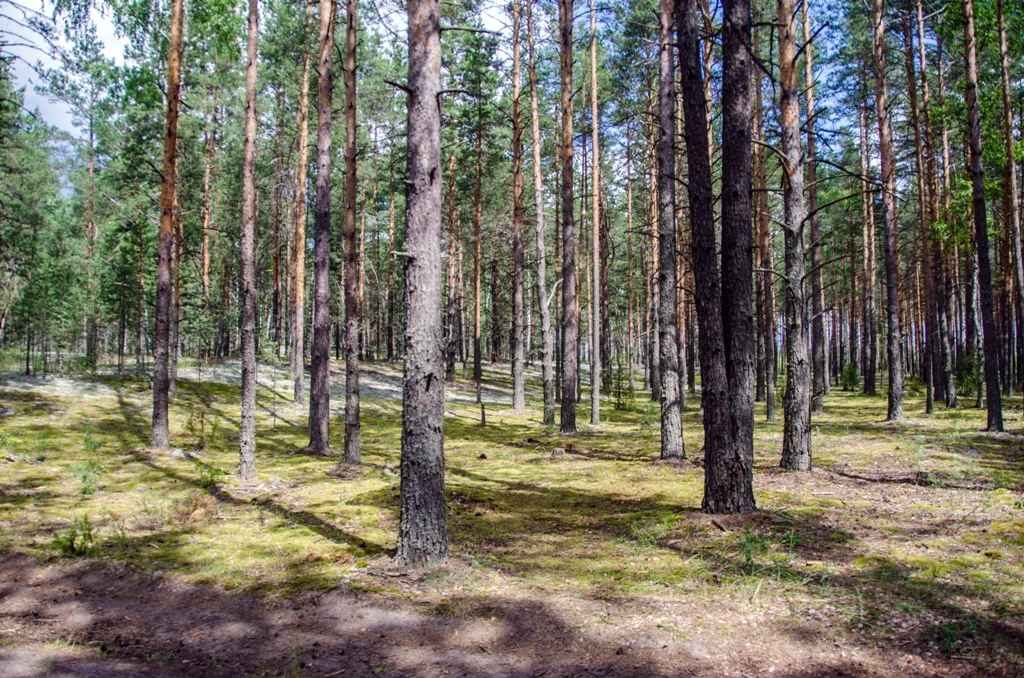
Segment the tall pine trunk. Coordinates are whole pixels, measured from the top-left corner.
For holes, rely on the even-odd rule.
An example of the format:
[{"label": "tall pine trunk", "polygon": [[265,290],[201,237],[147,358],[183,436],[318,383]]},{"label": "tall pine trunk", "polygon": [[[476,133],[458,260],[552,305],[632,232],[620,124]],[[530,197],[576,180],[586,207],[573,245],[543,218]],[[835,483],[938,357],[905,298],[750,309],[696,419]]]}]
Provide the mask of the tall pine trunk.
[{"label": "tall pine trunk", "polygon": [[244,135],[241,252],[242,286],[241,340],[242,344],[241,414],[239,437],[240,450],[238,474],[243,479],[255,478],[256,344],[256,305],[257,299],[255,239],[256,235],[256,129],[258,10],[258,0],[248,0],[247,63],[245,79],[246,101]]},{"label": "tall pine trunk", "polygon": [[167,104],[161,177],[160,216],[158,243],[158,263],[156,285],[156,331],[154,345],[153,411],[150,446],[157,449],[166,449],[169,445],[168,401],[169,397],[169,364],[171,285],[171,264],[174,236],[174,201],[177,177],[177,132],[180,101],[182,43],[183,0],[172,0],[169,35],[167,82]]},{"label": "tall pine trunk", "polygon": [[675,74],[673,55],[674,0],[661,0],[659,15],[659,64],[660,68],[658,114],[658,212],[660,260],[659,285],[662,292],[659,305],[661,404],[661,459],[683,459],[685,455],[682,432],[679,367],[677,299],[677,237],[675,221],[675,157],[674,138],[676,113]]},{"label": "tall pine trunk", "polygon": [[358,289],[359,263],[361,258],[360,245],[356,239],[357,161],[356,130],[356,60],[357,40],[356,23],[357,17],[356,0],[347,0],[346,56],[345,61],[345,85],[346,95],[345,202],[344,235],[346,243],[344,296],[346,333],[346,391],[344,461],[350,464],[359,464],[361,456],[359,384],[359,327],[361,310]]},{"label": "tall pine trunk", "polygon": [[520,47],[521,8],[519,0],[514,0],[512,7],[513,19],[513,74],[512,151],[513,173],[512,284],[512,328],[510,345],[513,384],[512,407],[517,410],[525,409],[525,365],[524,330],[524,258],[523,231],[524,225],[522,161],[522,144]]},{"label": "tall pine trunk", "polygon": [[808,359],[806,277],[804,230],[804,171],[800,135],[795,0],[779,0],[777,4],[779,36],[781,151],[783,163],[786,317],[786,389],[784,397],[784,428],[781,467],[793,471],[810,471],[812,466],[810,421],[811,407],[811,366]]},{"label": "tall pine trunk", "polygon": [[823,281],[822,243],[818,207],[816,142],[816,118],[814,88],[813,52],[809,0],[803,0],[803,24],[805,80],[805,97],[807,109],[806,134],[806,179],[808,220],[810,225],[810,271],[811,353],[812,377],[811,410],[813,414],[824,414],[824,396],[828,394],[829,382],[824,315],[825,311]]},{"label": "tall pine trunk", "polygon": [[329,434],[330,410],[330,336],[331,332],[330,305],[331,191],[331,166],[333,70],[332,58],[334,41],[333,37],[335,14],[334,0],[320,0],[320,18],[317,150],[317,171],[314,216],[313,336],[311,351],[311,374],[308,429],[309,433],[308,451],[326,454],[330,453]]},{"label": "tall pine trunk", "polygon": [[421,565],[442,560],[447,556],[446,511],[444,488],[444,399],[441,302],[441,200],[442,182],[439,92],[441,58],[439,0],[410,0],[408,4],[409,66],[408,79],[408,141],[406,183],[405,290],[405,368],[404,373],[399,535],[396,560],[404,565]]},{"label": "tall pine trunk", "polygon": [[966,67],[965,77],[968,120],[968,133],[975,233],[975,245],[977,256],[978,289],[981,307],[987,418],[987,431],[1003,431],[999,377],[999,340],[996,328],[988,234],[984,181],[982,162],[980,112],[978,97],[976,39],[973,0],[963,0]]},{"label": "tall pine trunk", "polygon": [[600,263],[601,259],[600,226],[601,219],[600,204],[600,165],[597,61],[596,0],[590,0],[590,66],[591,86],[592,168],[592,207],[591,211],[592,233],[591,253],[592,257],[592,292],[591,299],[592,315],[591,320],[590,373],[591,395],[591,424],[600,424],[601,363],[601,272]]},{"label": "tall pine trunk", "polygon": [[561,110],[561,169],[562,289],[561,348],[563,396],[561,402],[560,430],[564,433],[576,433],[576,393],[578,378],[578,362],[579,319],[578,315],[575,252],[573,149],[573,124],[572,109],[573,81],[572,73],[573,55],[573,0],[558,0],[559,13]]},{"label": "tall pine trunk", "polygon": [[542,375],[544,404],[543,425],[549,426],[554,424],[554,409],[555,401],[553,367],[554,340],[551,321],[550,304],[547,288],[543,187],[541,159],[541,144],[535,51],[532,10],[534,0],[526,0],[531,106],[531,120],[533,143],[533,180],[535,215],[535,235],[537,251],[537,286],[538,308],[541,320],[542,348]]},{"label": "tall pine trunk", "polygon": [[900,313],[898,243],[898,220],[896,200],[895,159],[892,143],[887,97],[884,8],[884,0],[872,0],[873,50],[876,84],[876,114],[879,131],[879,144],[884,216],[883,226],[886,280],[886,359],[888,370],[888,398],[887,421],[899,421],[903,419],[903,402],[904,370],[901,341],[902,337]]},{"label": "tall pine trunk", "polygon": [[298,128],[298,150],[299,154],[296,172],[294,220],[292,233],[293,251],[291,291],[292,295],[290,344],[290,372],[293,383],[293,401],[299,404],[304,403],[304,369],[305,277],[307,197],[308,139],[308,91],[310,63],[308,36],[312,13],[312,3],[307,1],[303,38],[303,56],[297,116]]}]

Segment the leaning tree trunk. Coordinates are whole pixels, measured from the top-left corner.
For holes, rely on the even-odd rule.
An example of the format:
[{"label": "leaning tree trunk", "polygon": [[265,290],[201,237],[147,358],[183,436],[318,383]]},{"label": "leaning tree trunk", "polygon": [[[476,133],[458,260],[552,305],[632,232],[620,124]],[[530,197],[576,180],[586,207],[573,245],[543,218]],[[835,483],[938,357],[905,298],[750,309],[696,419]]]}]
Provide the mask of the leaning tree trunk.
[{"label": "leaning tree trunk", "polygon": [[887,327],[886,354],[889,377],[888,384],[888,402],[887,421],[899,421],[903,419],[903,393],[904,380],[902,350],[899,291],[898,228],[894,159],[887,100],[884,9],[884,0],[872,0],[873,47],[876,83],[876,113],[878,124],[884,216],[883,230],[884,238],[886,281],[886,321]]},{"label": "leaning tree trunk", "polygon": [[171,290],[171,263],[174,235],[174,198],[176,191],[177,165],[177,132],[180,98],[182,42],[183,0],[172,0],[169,35],[167,83],[166,95],[168,103],[165,126],[160,203],[160,220],[158,242],[158,262],[156,286],[156,331],[154,343],[153,413],[150,446],[157,449],[166,449],[169,445],[168,401],[169,397],[169,349]]},{"label": "leaning tree trunk", "polygon": [[514,0],[512,7],[513,19],[513,109],[512,116],[513,210],[512,249],[513,268],[511,353],[513,386],[512,408],[518,410],[525,408],[525,360],[524,337],[523,229],[524,225],[522,161],[522,128],[520,110],[521,84],[520,61],[520,44],[521,8],[518,0]]},{"label": "leaning tree trunk", "polygon": [[968,133],[970,152],[970,172],[972,185],[976,251],[978,260],[978,284],[981,308],[987,416],[987,431],[1003,431],[999,377],[999,340],[996,330],[988,233],[981,145],[980,111],[978,97],[976,41],[973,0],[963,0],[966,62],[966,101],[968,116]]},{"label": "leaning tree trunk", "polygon": [[816,144],[813,54],[809,0],[803,0],[803,25],[807,119],[806,123],[807,149],[806,157],[808,218],[810,224],[811,296],[811,353],[812,377],[811,410],[813,414],[824,414],[824,397],[829,391],[829,382],[824,315],[824,304],[822,247],[818,206]]},{"label": "leaning tree trunk", "polygon": [[1020,335],[1024,324],[1024,253],[1022,247],[1020,207],[1015,156],[1016,141],[1014,137],[1011,78],[1004,4],[1004,0],[998,0],[997,4],[999,33],[1003,115],[1003,132],[1007,158],[1004,170],[1003,205],[1004,219],[1009,220],[1014,280],[1017,291],[1016,297],[1017,331]]},{"label": "leaning tree trunk", "polygon": [[533,177],[535,216],[535,232],[537,251],[537,287],[538,307],[541,318],[542,348],[542,377],[544,397],[543,425],[548,426],[554,424],[554,408],[555,400],[553,366],[554,341],[550,313],[550,302],[547,289],[543,188],[541,160],[541,144],[538,101],[536,66],[532,12],[533,0],[526,0],[530,87],[531,95],[531,119],[533,143]]},{"label": "leaning tree trunk", "polygon": [[311,21],[312,3],[307,2],[303,37],[304,41],[302,74],[299,86],[298,121],[298,147],[299,155],[295,183],[295,203],[293,229],[293,252],[291,292],[292,296],[290,346],[290,372],[293,383],[293,401],[300,404],[304,402],[304,343],[305,301],[306,213],[307,192],[306,187],[308,160],[308,90],[310,57],[307,38]]},{"label": "leaning tree trunk", "polygon": [[242,304],[241,327],[242,359],[241,392],[241,412],[239,438],[240,448],[238,475],[244,479],[255,478],[256,342],[256,257],[255,253],[256,201],[255,175],[256,171],[256,133],[258,6],[258,0],[248,0],[247,65],[245,79],[246,101],[244,133],[241,252],[242,266]]},{"label": "leaning tree trunk", "polygon": [[320,0],[320,26],[317,160],[317,171],[314,221],[313,340],[311,350],[311,377],[308,427],[309,431],[309,451],[329,454],[330,386],[329,366],[330,360],[330,281],[331,215],[330,195],[331,181],[331,134],[333,79],[332,56],[335,6],[333,0]]},{"label": "leaning tree trunk", "polygon": [[601,319],[600,220],[600,167],[597,57],[596,0],[590,0],[590,64],[591,86],[592,168],[592,241],[591,245],[593,282],[591,299],[592,313],[590,333],[592,337],[590,344],[591,424],[600,424],[601,360]]},{"label": "leaning tree trunk", "polygon": [[410,0],[408,7],[409,64],[408,81],[408,129],[405,257],[405,367],[404,374],[399,534],[396,560],[405,565],[421,565],[445,559],[448,548],[444,483],[444,399],[441,300],[441,149],[439,93],[441,60],[439,0]]},{"label": "leaning tree trunk", "polygon": [[563,395],[561,403],[560,431],[564,433],[576,433],[576,392],[578,376],[578,355],[579,321],[577,306],[573,181],[573,133],[572,100],[573,92],[572,57],[573,0],[558,0],[559,9],[561,104],[561,208],[562,246],[562,332],[561,343]]},{"label": "leaning tree trunk", "polygon": [[347,17],[345,73],[346,103],[346,138],[345,211],[344,234],[346,243],[344,296],[346,331],[346,391],[344,461],[350,464],[359,464],[361,456],[359,384],[359,328],[361,311],[358,292],[360,249],[356,236],[357,168],[356,123],[356,56],[357,44],[356,21],[357,14],[356,0],[347,0]]},{"label": "leaning tree trunk", "polygon": [[660,265],[658,272],[661,295],[659,305],[661,404],[661,459],[683,459],[685,455],[682,433],[678,340],[677,273],[677,236],[675,222],[675,160],[674,137],[676,112],[675,71],[672,50],[675,0],[661,0],[659,15],[659,63],[660,67],[658,121],[658,210]]},{"label": "leaning tree trunk", "polygon": [[795,10],[795,0],[779,0],[777,4],[779,33],[781,148],[783,159],[786,315],[787,332],[786,345],[786,389],[784,397],[784,428],[781,467],[793,471],[810,471],[812,466],[810,419],[811,392],[811,366],[808,359],[806,278],[804,231],[804,176],[800,138],[799,102]]}]

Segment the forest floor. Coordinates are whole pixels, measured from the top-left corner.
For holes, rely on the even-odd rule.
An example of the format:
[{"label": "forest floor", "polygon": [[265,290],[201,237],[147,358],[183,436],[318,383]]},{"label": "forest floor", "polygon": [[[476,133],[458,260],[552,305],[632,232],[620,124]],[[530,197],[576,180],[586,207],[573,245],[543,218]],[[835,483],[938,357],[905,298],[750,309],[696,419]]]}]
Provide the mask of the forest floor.
[{"label": "forest floor", "polygon": [[[462,380],[451,390],[445,421],[451,558],[444,566],[408,571],[391,564],[397,529],[401,372],[396,366],[364,365],[362,466],[338,468],[336,459],[305,454],[305,408],[292,403],[285,371],[260,367],[256,483],[234,480],[238,436],[237,365],[184,367],[171,414],[173,453],[147,451],[151,395],[145,382],[111,376],[39,379],[0,374],[0,676],[302,676],[725,676],[807,678],[833,676],[1023,676],[1024,655],[1024,427],[1017,398],[1006,411],[1008,434],[982,434],[983,412],[968,407],[924,415],[921,394],[908,393],[904,423],[884,424],[885,400],[834,390],[813,425],[816,471],[796,475],[778,471],[782,423],[764,424],[764,405],[757,406],[755,497],[760,511],[748,517],[710,517],[699,513],[703,484],[700,416],[692,396],[684,421],[687,462],[658,463],[658,408],[642,393],[617,411],[607,398],[601,424],[568,438],[540,425],[540,402],[531,398],[528,412],[507,410],[509,381],[502,365],[486,372],[487,426],[481,426],[472,383]],[[343,372],[334,375],[332,440],[342,443]],[[581,423],[590,420],[586,402],[577,410]]]}]

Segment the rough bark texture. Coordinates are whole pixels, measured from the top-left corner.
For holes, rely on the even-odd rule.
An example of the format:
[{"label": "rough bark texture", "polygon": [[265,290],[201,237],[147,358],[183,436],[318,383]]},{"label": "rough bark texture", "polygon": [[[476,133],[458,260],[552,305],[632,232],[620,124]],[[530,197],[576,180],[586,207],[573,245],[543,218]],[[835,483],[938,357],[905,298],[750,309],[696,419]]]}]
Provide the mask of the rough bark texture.
[{"label": "rough bark texture", "polygon": [[786,315],[786,388],[784,398],[784,428],[781,467],[793,471],[810,471],[812,466],[810,421],[811,369],[808,353],[805,245],[804,240],[804,173],[800,134],[795,7],[795,0],[779,0],[777,4],[779,36],[781,147],[783,166]]},{"label": "rough bark texture", "polygon": [[346,373],[346,391],[344,461],[351,464],[359,464],[361,457],[359,383],[359,328],[361,312],[358,290],[359,265],[361,254],[356,234],[357,168],[356,121],[356,91],[357,9],[356,0],[347,0],[346,54],[345,63],[346,111],[345,186],[345,210],[344,235],[346,244],[344,296],[346,333],[345,359]]},{"label": "rough bark texture", "polygon": [[257,48],[258,32],[258,0],[248,0],[247,64],[245,80],[246,100],[244,135],[241,253],[242,263],[242,304],[241,327],[242,359],[241,388],[241,412],[239,438],[240,448],[238,475],[244,479],[255,478],[256,344],[256,257],[255,253],[256,205],[255,173],[256,155]]},{"label": "rough bark texture", "polygon": [[561,349],[563,396],[561,400],[560,431],[564,433],[576,433],[576,392],[578,377],[578,361],[579,318],[578,314],[575,255],[573,147],[572,97],[573,93],[572,62],[572,38],[573,0],[559,0],[560,67],[561,101],[561,185],[562,287]]},{"label": "rough bark texture", "polygon": [[171,17],[169,33],[167,82],[167,107],[164,140],[160,202],[160,220],[158,240],[158,261],[156,285],[156,321],[154,345],[153,413],[150,446],[157,449],[166,449],[169,445],[168,401],[169,397],[169,348],[171,292],[171,263],[174,235],[174,197],[176,193],[177,163],[177,131],[180,101],[183,7],[183,0],[173,0],[171,4]]},{"label": "rough bark texture", "polygon": [[723,288],[722,307],[730,403],[735,449],[705,467],[721,475],[716,482],[719,494],[714,501],[718,512],[729,513],[747,512],[754,509],[752,488],[753,466],[753,428],[755,356],[753,310],[752,173],[751,102],[751,0],[725,0],[722,30],[723,51],[722,118],[722,232],[721,251],[722,279],[729,284]]},{"label": "rough bark texture", "polygon": [[600,230],[601,217],[600,206],[600,166],[597,56],[596,0],[590,0],[590,69],[591,83],[592,183],[592,240],[591,244],[593,289],[591,297],[591,342],[590,372],[591,394],[591,424],[600,424],[601,362],[601,305]]},{"label": "rough bark texture", "polygon": [[531,120],[533,143],[533,180],[535,215],[535,235],[537,251],[537,288],[538,306],[541,322],[542,346],[542,375],[544,404],[543,425],[548,426],[554,424],[554,409],[555,401],[553,367],[554,340],[551,322],[550,305],[547,288],[543,187],[541,160],[541,144],[537,84],[536,64],[532,10],[534,0],[526,0],[531,104]]},{"label": "rough bark texture", "polygon": [[[290,372],[293,382],[293,400],[300,404],[304,402],[304,333],[305,311],[306,206],[307,198],[306,184],[308,161],[308,91],[310,56],[308,47],[303,49],[302,78],[299,87],[299,101],[297,115],[299,156],[296,170],[294,219],[292,236],[293,250],[291,293],[292,293],[290,347]],[[312,3],[307,1],[305,27],[303,35],[307,36],[312,14]]]},{"label": "rough bark texture", "polygon": [[658,122],[658,211],[660,259],[659,284],[662,292],[659,305],[661,404],[661,459],[683,459],[685,455],[682,433],[680,394],[677,299],[675,292],[677,284],[677,236],[675,222],[675,158],[674,139],[676,94],[673,52],[674,0],[660,0],[659,62],[660,68]]},{"label": "rough bark texture", "polygon": [[317,161],[316,191],[314,209],[313,337],[311,349],[311,367],[309,413],[309,451],[329,453],[330,389],[329,365],[330,361],[330,284],[331,212],[330,197],[331,177],[331,135],[333,80],[332,56],[335,6],[333,0],[320,0],[320,47],[318,61],[319,77],[318,98]]},{"label": "rough bark texture", "polygon": [[522,149],[520,43],[521,9],[519,1],[515,0],[512,5],[513,21],[513,108],[512,121],[513,125],[512,142],[513,182],[512,275],[512,328],[510,344],[513,382],[512,407],[517,410],[525,408],[525,365],[524,330],[524,270],[523,231],[524,225],[522,161]]},{"label": "rough bark texture", "polygon": [[711,172],[707,127],[707,109],[704,98],[703,71],[697,24],[697,0],[684,0],[677,8],[677,22],[688,168],[687,186],[690,208],[692,253],[698,321],[700,327],[699,358],[701,367],[703,419],[705,438],[705,484],[702,508],[707,513],[747,512],[754,509],[750,470],[737,444],[731,404],[729,380],[726,367],[728,356],[723,327],[722,291],[716,251]]},{"label": "rough bark texture", "polygon": [[1024,254],[1022,246],[1020,206],[1015,157],[1016,141],[1014,137],[1011,77],[1004,0],[998,0],[997,5],[1000,52],[1000,61],[1003,113],[1003,130],[1006,158],[1004,170],[1003,203],[1004,220],[1007,220],[1013,264],[1014,281],[1017,293],[1015,294],[1018,335],[1024,323]]},{"label": "rough bark texture", "polygon": [[824,396],[828,393],[829,383],[824,315],[824,303],[822,249],[820,222],[818,216],[817,170],[816,147],[813,51],[809,0],[803,0],[803,24],[805,80],[805,97],[807,109],[806,132],[806,168],[808,221],[810,226],[810,256],[811,270],[810,274],[811,347],[812,383],[811,406],[812,414],[822,414],[824,410]]},{"label": "rough bark texture", "polygon": [[442,182],[439,92],[441,58],[439,0],[409,0],[408,9],[409,59],[408,88],[408,139],[406,187],[405,287],[404,302],[406,312],[399,534],[396,560],[405,565],[421,565],[445,559],[448,549],[444,484],[444,399],[441,304],[441,204]]},{"label": "rough bark texture", "polygon": [[973,0],[963,0],[966,62],[966,101],[968,116],[968,136],[970,151],[970,171],[972,186],[975,235],[975,246],[977,254],[978,289],[981,307],[987,418],[987,431],[1003,431],[999,377],[999,341],[996,330],[988,233],[981,145],[980,112],[978,97],[976,39]]},{"label": "rough bark texture", "polygon": [[883,224],[886,278],[886,352],[888,372],[888,404],[887,421],[899,421],[903,419],[903,392],[904,380],[901,338],[900,303],[899,299],[898,228],[894,158],[887,102],[884,8],[884,0],[872,0],[873,46],[876,86],[876,115],[878,124],[884,216]]}]

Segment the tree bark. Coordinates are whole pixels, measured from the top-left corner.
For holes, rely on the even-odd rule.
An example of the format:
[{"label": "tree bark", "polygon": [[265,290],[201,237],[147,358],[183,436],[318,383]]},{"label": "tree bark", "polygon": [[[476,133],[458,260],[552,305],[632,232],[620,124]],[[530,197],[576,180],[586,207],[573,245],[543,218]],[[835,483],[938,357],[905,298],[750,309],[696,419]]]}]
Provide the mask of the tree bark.
[{"label": "tree bark", "polygon": [[903,417],[903,389],[904,383],[899,294],[898,229],[894,159],[887,100],[884,7],[884,0],[872,0],[873,45],[876,85],[876,114],[878,123],[884,215],[883,225],[886,279],[886,359],[889,375],[887,421],[901,421]]},{"label": "tree bark", "polygon": [[824,414],[824,397],[829,392],[829,382],[824,315],[825,309],[824,303],[822,247],[818,205],[816,143],[816,118],[814,88],[813,51],[809,0],[803,0],[803,24],[805,80],[805,97],[807,109],[806,134],[807,141],[806,162],[807,199],[808,219],[810,224],[811,302],[811,355],[812,375],[811,414]]},{"label": "tree bark", "polygon": [[659,285],[662,292],[659,305],[661,403],[661,459],[684,459],[685,453],[682,432],[679,367],[677,298],[675,293],[677,285],[677,237],[675,221],[675,157],[674,138],[676,113],[675,72],[673,57],[673,36],[675,0],[659,0],[659,63],[660,69],[658,119],[658,211],[660,260]]},{"label": "tree bark", "polygon": [[1009,227],[1011,254],[1012,252],[1014,282],[1016,289],[1015,300],[1018,336],[1024,334],[1024,253],[1022,247],[1020,205],[1015,157],[1016,141],[1014,137],[1011,80],[1004,0],[997,0],[997,4],[1003,113],[1003,130],[1006,158],[1003,182],[1003,213]]},{"label": "tree bark", "polygon": [[256,344],[256,257],[255,253],[256,221],[256,190],[255,186],[256,158],[256,132],[258,9],[258,0],[248,0],[247,63],[245,79],[246,101],[244,132],[241,253],[242,262],[242,304],[241,327],[242,356],[241,395],[241,412],[239,438],[240,450],[238,474],[242,479],[255,478]]},{"label": "tree bark", "polygon": [[810,419],[811,409],[811,366],[808,359],[806,275],[804,231],[804,168],[800,141],[799,90],[797,71],[795,0],[778,0],[781,139],[781,152],[783,160],[786,314],[786,389],[784,399],[784,428],[781,467],[793,471],[810,471],[812,467]]},{"label": "tree bark", "polygon": [[335,7],[334,0],[320,0],[320,18],[317,150],[317,170],[314,218],[313,340],[311,350],[311,368],[309,414],[309,444],[307,449],[313,452],[329,454],[330,392],[330,280],[331,216],[330,192],[331,188],[331,136],[333,80],[332,56],[334,41]]},{"label": "tree bark", "polygon": [[298,159],[295,183],[295,206],[292,238],[293,242],[292,283],[291,325],[290,371],[293,384],[293,401],[299,404],[304,403],[304,366],[305,280],[307,192],[306,188],[308,161],[308,90],[310,63],[308,36],[312,13],[312,2],[307,2],[303,35],[304,42],[301,80],[299,86],[299,99],[297,115],[298,129]]},{"label": "tree bark", "polygon": [[510,345],[513,385],[512,406],[516,411],[526,407],[525,394],[524,301],[524,267],[523,235],[524,223],[522,161],[521,89],[520,50],[521,8],[519,0],[514,0],[512,5],[513,23],[512,124],[513,202],[512,255],[512,328]]},{"label": "tree bark", "polygon": [[404,304],[406,313],[400,501],[400,514],[397,561],[405,565],[423,565],[445,559],[448,548],[444,483],[444,400],[441,301],[441,202],[442,182],[439,92],[441,58],[439,0],[410,0],[408,7],[409,64],[407,179]]},{"label": "tree bark", "polygon": [[544,399],[543,425],[549,426],[554,424],[554,409],[555,401],[553,367],[554,342],[547,285],[543,187],[541,160],[541,144],[535,51],[532,8],[534,0],[526,0],[527,29],[528,37],[531,108],[531,120],[533,143],[533,182],[535,213],[535,233],[537,252],[537,288],[538,306],[541,322],[542,346],[542,376]]},{"label": "tree bark", "polygon": [[966,65],[965,79],[970,159],[970,173],[972,186],[976,252],[978,261],[978,283],[982,320],[982,334],[984,358],[984,373],[986,389],[987,431],[1003,431],[1003,424],[999,378],[999,341],[996,330],[988,233],[981,145],[980,109],[978,98],[976,39],[973,0],[963,0]]},{"label": "tree bark", "polygon": [[157,449],[166,449],[169,445],[169,423],[168,412],[169,390],[169,368],[168,364],[171,296],[171,263],[174,235],[174,200],[177,178],[177,133],[180,99],[182,46],[183,0],[172,0],[169,36],[167,82],[167,104],[161,177],[160,210],[160,222],[158,240],[158,263],[156,285],[156,331],[154,345],[153,411],[150,446]]},{"label": "tree bark", "polygon": [[592,165],[592,242],[591,247],[593,280],[591,302],[592,309],[591,330],[592,335],[590,365],[591,403],[591,424],[600,424],[601,363],[601,310],[600,225],[601,221],[600,202],[600,171],[599,116],[597,74],[597,51],[596,0],[590,0],[590,46]]},{"label": "tree bark", "polygon": [[203,297],[205,302],[209,303],[210,269],[211,258],[210,243],[210,231],[212,223],[212,176],[216,145],[217,123],[217,85],[212,85],[209,90],[209,95],[211,111],[210,115],[209,126],[204,135],[204,170],[203,193],[202,234],[202,267],[201,274]]},{"label": "tree bark", "polygon": [[[777,354],[775,338],[774,275],[774,258],[767,187],[767,165],[764,145],[765,141],[762,75],[758,70],[756,81],[754,129],[758,144],[755,151],[756,162],[755,183],[757,208],[755,218],[757,233],[758,263],[760,270],[761,304],[763,357],[765,381],[766,422],[772,423],[776,421],[775,404]],[[759,31],[754,29],[754,53],[760,55]]]},{"label": "tree bark", "polygon": [[356,0],[347,0],[346,54],[345,61],[346,116],[345,181],[345,210],[344,235],[346,243],[345,260],[345,292],[344,296],[346,333],[346,392],[344,462],[357,465],[361,458],[360,413],[359,323],[362,310],[358,293],[358,280],[361,256],[361,248],[356,236],[356,206],[357,196],[356,91],[357,9]]},{"label": "tree bark", "polygon": [[[705,484],[702,508],[706,513],[736,513],[754,511],[750,468],[736,438],[727,365],[729,357],[723,326],[722,282],[717,260],[710,160],[701,56],[697,25],[697,0],[685,0],[677,7],[677,24],[684,112],[684,127],[688,165],[688,193],[690,209],[692,254],[698,321],[701,333],[699,347],[702,383],[702,399],[705,440]],[[731,4],[726,11],[733,21],[739,20],[741,25],[732,27],[738,34],[730,37],[730,42],[743,34],[742,19],[730,14],[738,8]],[[729,78],[738,78],[739,72],[731,72]],[[746,110],[748,125],[750,111]]]},{"label": "tree bark", "polygon": [[573,132],[572,99],[573,91],[572,64],[573,0],[558,0],[559,12],[561,107],[561,181],[562,273],[562,293],[561,344],[563,396],[561,402],[560,432],[565,433],[576,433],[576,392],[578,377],[578,361],[579,319],[577,305],[575,246],[573,152]]},{"label": "tree bark", "polygon": [[864,379],[863,394],[873,396],[877,394],[876,385],[877,346],[875,292],[876,286],[875,237],[874,203],[870,165],[870,145],[867,118],[868,114],[866,106],[861,106],[859,118],[862,201],[862,228],[863,254],[862,331],[864,335],[861,347],[861,371]]}]

